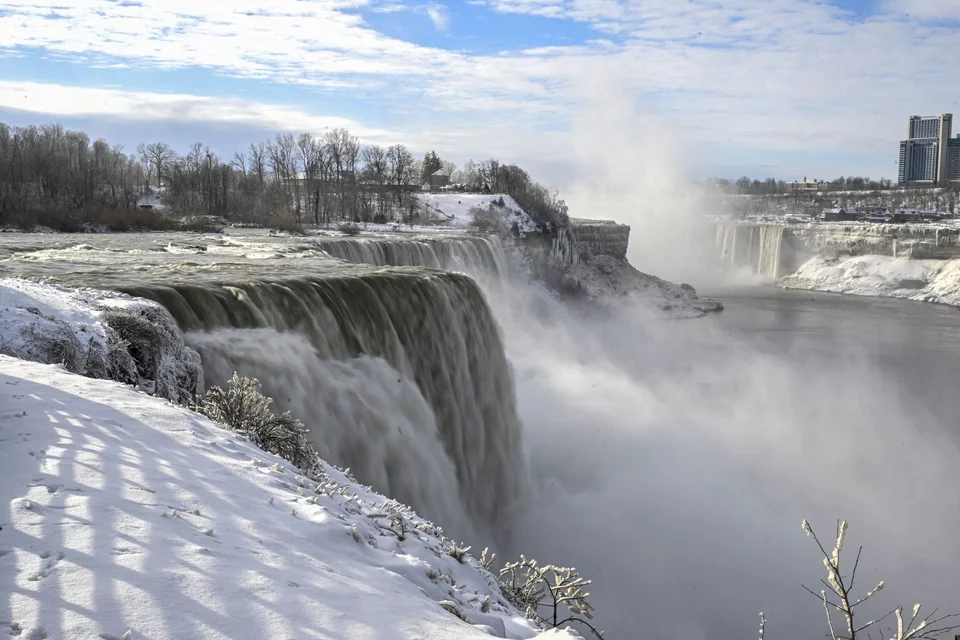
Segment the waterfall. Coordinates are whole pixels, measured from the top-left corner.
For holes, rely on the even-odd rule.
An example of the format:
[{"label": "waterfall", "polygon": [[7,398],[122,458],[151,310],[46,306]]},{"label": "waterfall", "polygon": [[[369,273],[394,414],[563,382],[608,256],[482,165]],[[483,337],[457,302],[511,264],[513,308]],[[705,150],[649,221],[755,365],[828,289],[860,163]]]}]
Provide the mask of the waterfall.
[{"label": "waterfall", "polygon": [[502,244],[497,236],[489,235],[477,236],[460,235],[450,238],[411,238],[402,240],[371,238],[325,238],[313,241],[318,248],[331,256],[351,262],[379,266],[417,266],[466,273],[476,278],[498,280],[506,274],[505,257]]},{"label": "waterfall", "polygon": [[[505,517],[527,483],[512,375],[497,325],[477,283],[463,274],[401,268],[366,272],[227,285],[180,284],[172,286],[124,287],[125,292],[163,303],[184,331],[187,343],[201,353],[207,385],[223,383],[233,371],[256,377],[281,409],[291,409],[311,431],[310,438],[324,459],[352,468],[358,479],[440,521],[461,535],[470,535],[480,522],[494,525]],[[378,243],[357,243],[357,253],[383,260],[405,260],[417,253],[439,263],[477,258],[475,265],[493,265],[480,242],[463,243],[467,251],[458,256],[448,242]],[[348,242],[333,243],[343,256],[354,250]]]},{"label": "waterfall", "polygon": [[723,267],[730,269],[747,269],[752,273],[776,280],[780,275],[783,234],[784,227],[780,225],[759,225],[718,224],[716,228],[715,250]]},{"label": "waterfall", "polygon": [[759,254],[757,264],[757,273],[775,280],[779,277],[779,273],[781,261],[781,251],[783,232],[783,227],[779,225],[764,225],[759,228]]}]

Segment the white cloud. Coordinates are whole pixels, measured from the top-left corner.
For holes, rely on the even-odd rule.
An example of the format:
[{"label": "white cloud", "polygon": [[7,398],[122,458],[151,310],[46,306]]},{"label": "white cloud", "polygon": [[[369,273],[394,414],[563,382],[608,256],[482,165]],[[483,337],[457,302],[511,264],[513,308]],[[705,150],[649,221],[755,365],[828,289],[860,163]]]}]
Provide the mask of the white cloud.
[{"label": "white cloud", "polygon": [[[439,30],[451,28],[447,7],[362,0],[277,0],[266,7],[260,0],[239,0],[229,3],[188,0],[142,0],[142,6],[119,5],[105,0],[38,0],[31,2],[0,1],[0,52],[21,56],[26,47],[40,47],[51,55],[92,63],[167,68],[206,67],[224,75],[316,86],[350,96],[362,91],[365,99],[391,111],[404,110],[436,131],[485,131],[490,145],[509,132],[524,131],[502,148],[516,149],[515,140],[532,145],[523,155],[535,158],[543,131],[564,132],[583,97],[577,88],[582,77],[616,78],[617,86],[640,101],[646,111],[674,124],[673,138],[696,154],[708,147],[765,154],[771,166],[785,153],[872,155],[881,160],[893,154],[907,113],[960,111],[959,97],[944,70],[960,56],[959,30],[932,20],[956,15],[960,7],[954,0],[887,0],[884,13],[863,19],[820,0],[509,0],[490,0],[485,5],[504,14],[521,13],[581,21],[597,29],[597,39],[565,46],[534,47],[487,56],[420,45],[381,34],[365,23],[358,11],[424,11]],[[191,97],[183,106],[185,112],[222,109],[226,117],[275,122],[275,129],[312,129],[318,120],[302,108],[256,106],[248,102]],[[169,98],[142,107],[141,114],[170,113]],[[448,139],[462,150],[481,138],[469,134],[469,141],[435,133],[433,140]],[[423,140],[413,120],[404,134]],[[34,102],[30,108],[47,113],[50,108]]]},{"label": "white cloud", "polygon": [[130,120],[192,122],[209,122],[251,125],[274,131],[291,131],[321,133],[327,129],[344,127],[361,136],[369,143],[391,144],[398,141],[399,135],[395,132],[366,127],[359,123],[343,117],[313,115],[297,107],[239,100],[188,95],[87,88],[29,82],[0,81],[0,108],[7,108],[58,117],[109,117]]},{"label": "white cloud", "polygon": [[449,12],[444,5],[436,4],[431,4],[426,6],[426,12],[437,31],[446,31],[449,27],[450,21]]},{"label": "white cloud", "polygon": [[886,0],[885,9],[892,12],[906,14],[917,18],[938,20],[939,19],[947,19],[960,20],[960,3],[955,0]]}]

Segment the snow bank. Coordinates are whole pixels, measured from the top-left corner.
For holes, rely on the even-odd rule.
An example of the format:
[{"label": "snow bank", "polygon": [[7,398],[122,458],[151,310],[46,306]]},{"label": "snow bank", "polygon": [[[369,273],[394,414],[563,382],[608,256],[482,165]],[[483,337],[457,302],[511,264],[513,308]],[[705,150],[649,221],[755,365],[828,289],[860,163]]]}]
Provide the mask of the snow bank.
[{"label": "snow bank", "polygon": [[797,272],[782,279],[779,284],[785,288],[814,290],[868,296],[890,297],[960,306],[960,260],[915,260],[874,255],[867,255],[841,259],[813,258],[804,263]]},{"label": "snow bank", "polygon": [[63,365],[68,371],[95,378],[105,378],[140,386],[144,391],[184,404],[202,390],[202,371],[199,355],[184,344],[183,338],[172,316],[159,304],[118,293],[89,289],[72,289],[52,284],[16,279],[0,279],[0,353],[37,362]]},{"label": "snow bank", "polygon": [[420,205],[428,215],[455,227],[473,227],[474,210],[479,209],[490,212],[500,218],[509,230],[515,222],[521,233],[530,233],[536,230],[536,225],[527,213],[510,196],[503,194],[429,194],[417,195]]},{"label": "snow bank", "polygon": [[[462,564],[446,553],[441,531],[405,508],[328,467],[321,482],[308,479],[290,465],[200,415],[114,382],[80,377],[57,367],[0,356],[0,501],[5,507],[0,520],[0,594],[0,626],[23,638],[318,638],[465,639],[490,637],[529,638],[539,631],[503,600],[490,575],[469,555]],[[559,638],[580,637],[568,630],[543,634]]]}]

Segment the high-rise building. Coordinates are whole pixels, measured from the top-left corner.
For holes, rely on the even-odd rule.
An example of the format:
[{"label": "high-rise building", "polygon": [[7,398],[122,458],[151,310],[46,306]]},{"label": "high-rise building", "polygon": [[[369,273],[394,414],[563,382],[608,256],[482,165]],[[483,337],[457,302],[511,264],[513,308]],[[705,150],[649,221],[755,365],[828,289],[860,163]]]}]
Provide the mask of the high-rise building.
[{"label": "high-rise building", "polygon": [[960,182],[960,134],[955,138],[948,139],[947,154],[947,180],[951,182]]},{"label": "high-rise building", "polygon": [[944,114],[940,116],[926,117],[913,115],[909,119],[907,140],[901,142],[900,149],[898,182],[902,185],[945,185],[951,180],[960,180],[960,177],[953,178],[953,162],[960,163],[960,157],[954,159],[953,153],[960,153],[959,143],[952,139],[952,114]]}]

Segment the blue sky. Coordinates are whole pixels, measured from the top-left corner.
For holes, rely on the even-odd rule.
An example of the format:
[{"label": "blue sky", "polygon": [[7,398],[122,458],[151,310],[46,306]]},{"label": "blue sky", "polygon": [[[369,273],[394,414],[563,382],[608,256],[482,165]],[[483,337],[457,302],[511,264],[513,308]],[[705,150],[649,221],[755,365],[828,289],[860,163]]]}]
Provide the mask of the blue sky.
[{"label": "blue sky", "polygon": [[960,3],[955,0],[472,0],[468,2],[373,0],[30,0],[0,0],[0,121],[18,125],[60,122],[133,149],[138,142],[163,139],[182,149],[199,139],[224,156],[280,131],[321,133],[327,127],[346,126],[370,144],[405,143],[419,153],[432,148],[455,163],[495,156],[529,166],[543,181],[560,186],[598,176],[598,162],[614,175],[626,163],[638,171],[669,158],[671,173],[690,177],[754,175],[783,177],[850,175],[894,176],[897,145],[910,113],[960,112]]}]

